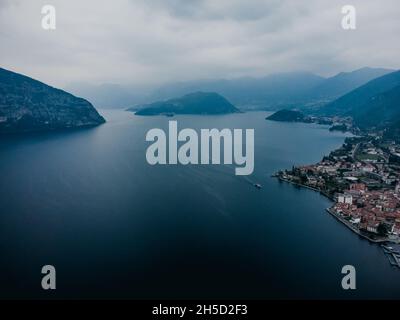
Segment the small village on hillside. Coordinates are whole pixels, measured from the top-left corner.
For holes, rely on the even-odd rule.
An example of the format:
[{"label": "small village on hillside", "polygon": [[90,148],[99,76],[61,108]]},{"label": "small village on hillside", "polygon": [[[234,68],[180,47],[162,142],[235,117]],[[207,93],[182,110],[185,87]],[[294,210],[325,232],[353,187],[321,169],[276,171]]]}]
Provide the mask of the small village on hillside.
[{"label": "small village on hillside", "polygon": [[400,268],[400,256],[398,251],[387,245],[387,243],[400,243],[400,144],[393,140],[384,139],[378,134],[369,134],[364,136],[347,138],[342,146],[325,157],[319,162],[313,165],[309,165],[294,167],[290,170],[279,171],[275,176],[284,181],[315,190],[332,199],[334,203],[327,211],[356,233],[372,242],[381,243],[384,250],[389,256],[389,261]]}]

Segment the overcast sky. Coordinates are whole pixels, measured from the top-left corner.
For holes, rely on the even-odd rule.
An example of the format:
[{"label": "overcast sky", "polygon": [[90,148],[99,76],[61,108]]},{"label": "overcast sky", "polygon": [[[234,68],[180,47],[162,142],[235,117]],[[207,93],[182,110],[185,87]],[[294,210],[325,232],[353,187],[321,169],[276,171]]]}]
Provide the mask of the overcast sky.
[{"label": "overcast sky", "polygon": [[[63,87],[73,82],[104,83],[114,83],[127,85],[158,84],[175,81],[210,78],[230,78],[244,76],[262,76],[270,73],[306,70],[322,75],[331,75],[341,71],[349,71],[365,66],[400,69],[400,4],[398,0],[229,0],[45,0],[0,0],[0,67],[23,73],[52,85]],[[341,29],[341,7],[347,4],[355,5],[357,12],[357,29],[349,31]],[[44,31],[41,26],[41,7],[46,4],[54,5],[56,9],[57,24],[55,31]]]}]

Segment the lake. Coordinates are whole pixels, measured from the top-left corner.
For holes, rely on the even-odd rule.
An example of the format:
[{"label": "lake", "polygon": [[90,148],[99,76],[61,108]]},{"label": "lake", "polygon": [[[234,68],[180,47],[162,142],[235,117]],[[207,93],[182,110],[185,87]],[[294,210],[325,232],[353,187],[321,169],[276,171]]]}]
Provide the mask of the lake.
[{"label": "lake", "polygon": [[[265,121],[267,112],[254,112],[217,116],[140,117],[120,110],[99,110],[109,122],[96,128],[0,138],[0,298],[277,298],[400,298],[400,270],[391,267],[381,248],[355,235],[326,212],[332,202],[315,192],[281,182],[270,176],[278,170],[316,162],[343,143],[346,134],[328,131],[325,125]],[[146,132],[153,128],[168,129],[168,120],[178,120],[178,128],[255,128],[255,169],[251,176],[236,176],[232,165],[148,165],[145,155],[149,143],[145,141]],[[54,265],[57,271],[57,288],[54,292],[41,290],[41,267],[47,264]],[[341,267],[349,264],[355,266],[357,273],[357,290],[344,291],[341,287]],[[263,189],[255,189],[254,183],[262,183]]]}]

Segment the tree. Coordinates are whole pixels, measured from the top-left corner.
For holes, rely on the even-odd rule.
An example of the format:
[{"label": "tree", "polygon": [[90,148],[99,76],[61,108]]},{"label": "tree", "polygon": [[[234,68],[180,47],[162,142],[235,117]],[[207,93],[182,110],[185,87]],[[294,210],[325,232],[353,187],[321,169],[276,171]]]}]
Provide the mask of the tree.
[{"label": "tree", "polygon": [[377,228],[377,231],[379,235],[383,236],[387,235],[387,234],[389,230],[388,226],[386,224],[382,223],[380,223]]}]

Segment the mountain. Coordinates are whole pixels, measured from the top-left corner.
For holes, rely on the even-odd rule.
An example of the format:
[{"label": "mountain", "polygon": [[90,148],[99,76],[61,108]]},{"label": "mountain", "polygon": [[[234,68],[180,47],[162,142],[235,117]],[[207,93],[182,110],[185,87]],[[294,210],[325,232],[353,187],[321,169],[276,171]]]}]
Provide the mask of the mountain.
[{"label": "mountain", "polygon": [[400,121],[398,118],[397,121],[393,122],[386,130],[384,133],[384,137],[389,139],[393,139],[397,141],[400,141]]},{"label": "mountain", "polygon": [[90,126],[94,126],[105,122],[104,118],[100,116],[94,107],[87,101],[81,98],[76,97],[64,91],[49,86],[41,82],[20,74],[0,68],[0,132],[23,132],[49,130]]},{"label": "mountain", "polygon": [[165,101],[160,101],[140,106],[138,111],[134,108],[127,109],[130,111],[136,111],[135,114],[140,115],[147,115],[170,114],[172,113],[177,114],[222,114],[239,112],[239,110],[223,97],[217,93],[211,92],[195,92],[183,96],[179,98],[170,99]]},{"label": "mountain", "polygon": [[299,111],[297,111],[284,109],[278,111],[271,115],[265,118],[268,120],[276,121],[289,122],[303,122],[307,119],[303,113]]},{"label": "mountain", "polygon": [[374,96],[367,100],[361,108],[356,109],[349,113],[353,118],[356,125],[362,129],[367,129],[372,127],[381,128],[389,127],[400,120],[400,85],[382,93]]},{"label": "mountain", "polygon": [[392,89],[400,84],[400,71],[396,71],[370,81],[363,85],[337,99],[323,107],[319,110],[319,114],[343,116],[348,115],[352,116],[360,112],[367,107],[367,103],[371,103],[371,99]]},{"label": "mountain", "polygon": [[128,108],[151,102],[170,99],[194,92],[215,92],[225,97],[234,104],[244,110],[260,109],[267,110],[277,110],[285,108],[294,108],[312,111],[364,84],[373,79],[393,71],[388,69],[370,68],[364,68],[350,72],[342,72],[330,78],[325,78],[309,72],[297,72],[279,73],[257,78],[253,77],[245,77],[233,79],[215,79],[170,83],[157,88],[149,86],[133,86],[106,83],[98,85],[83,83],[72,83],[65,87],[67,91],[89,100],[97,107],[106,108]]},{"label": "mountain", "polygon": [[328,78],[304,95],[307,97],[308,95],[308,100],[317,100],[321,99],[328,100],[332,100],[350,92],[360,86],[361,86],[374,79],[385,75],[394,71],[390,69],[376,68],[371,68],[366,67],[350,72],[342,72],[332,77]]},{"label": "mountain", "polygon": [[222,79],[218,80],[211,80],[184,82],[167,85],[160,88],[153,93],[152,99],[157,100],[169,99],[175,96],[179,96],[193,92],[199,91],[210,92],[215,92],[225,97],[234,104],[244,109],[263,109],[276,110],[288,105],[294,105],[301,99],[303,94],[324,81],[324,78],[307,72],[294,72],[292,73],[285,73],[275,74],[260,78],[254,78],[248,77],[229,80]]},{"label": "mountain", "polygon": [[82,97],[90,101],[98,108],[107,108],[105,109],[120,108],[125,109],[139,103],[145,103],[147,95],[148,88],[134,87],[123,86],[118,84],[107,83],[96,85],[80,82],[74,82],[65,87],[66,91],[70,92],[75,95]]},{"label": "mountain", "polygon": [[196,91],[212,91],[220,94],[242,109],[257,109],[278,110],[283,108],[310,109],[312,110],[320,107],[351,91],[373,79],[374,79],[394,71],[389,69],[375,68],[366,68],[368,67],[349,72],[342,72],[330,78],[325,78],[309,72],[295,72],[274,74],[259,78],[248,77],[228,80],[223,79],[217,80],[209,80],[175,83],[164,86],[154,91],[151,97],[154,100],[162,100]]},{"label": "mountain", "polygon": [[339,98],[326,106],[321,111],[326,115],[341,116],[352,117],[354,125],[363,130],[381,130],[385,132],[385,136],[398,139],[400,138],[400,71],[396,71],[373,80],[362,86]]}]

